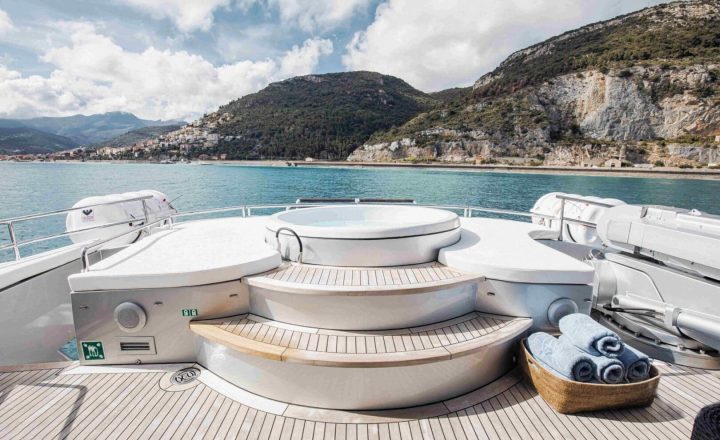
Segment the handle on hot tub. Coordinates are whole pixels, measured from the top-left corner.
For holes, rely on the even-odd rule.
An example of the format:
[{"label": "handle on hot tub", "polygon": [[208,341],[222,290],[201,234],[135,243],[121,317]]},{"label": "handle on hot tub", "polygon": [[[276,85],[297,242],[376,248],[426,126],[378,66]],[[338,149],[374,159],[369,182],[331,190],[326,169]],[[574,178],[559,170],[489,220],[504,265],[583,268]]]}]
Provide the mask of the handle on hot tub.
[{"label": "handle on hot tub", "polygon": [[299,252],[297,262],[302,264],[303,249],[303,245],[300,236],[292,229],[288,227],[280,227],[276,232],[276,240],[278,244],[278,251],[282,250],[281,249],[281,244],[279,238],[280,233],[284,230],[289,232],[294,235],[297,240],[299,247]]}]

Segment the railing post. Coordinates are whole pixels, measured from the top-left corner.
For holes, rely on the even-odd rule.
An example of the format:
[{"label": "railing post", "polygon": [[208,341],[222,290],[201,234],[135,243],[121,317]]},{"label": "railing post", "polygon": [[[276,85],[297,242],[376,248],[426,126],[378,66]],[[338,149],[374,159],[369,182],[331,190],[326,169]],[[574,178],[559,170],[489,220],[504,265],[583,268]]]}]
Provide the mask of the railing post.
[{"label": "railing post", "polygon": [[10,238],[13,248],[15,259],[16,261],[20,260],[21,256],[20,255],[20,251],[18,246],[13,222],[8,222],[7,224]]},{"label": "railing post", "polygon": [[565,205],[566,199],[562,198],[561,197],[560,216],[560,231],[558,239],[558,241],[563,241],[563,230],[565,221],[564,216]]},{"label": "railing post", "polygon": [[[143,200],[141,200],[144,218],[144,223],[146,226],[150,222],[148,210],[147,206],[146,201],[144,198]],[[149,228],[145,229],[145,233],[149,233]]]},{"label": "railing post", "polygon": [[84,247],[81,256],[82,267],[82,271],[83,273],[88,271],[89,269],[89,262],[88,247]]}]

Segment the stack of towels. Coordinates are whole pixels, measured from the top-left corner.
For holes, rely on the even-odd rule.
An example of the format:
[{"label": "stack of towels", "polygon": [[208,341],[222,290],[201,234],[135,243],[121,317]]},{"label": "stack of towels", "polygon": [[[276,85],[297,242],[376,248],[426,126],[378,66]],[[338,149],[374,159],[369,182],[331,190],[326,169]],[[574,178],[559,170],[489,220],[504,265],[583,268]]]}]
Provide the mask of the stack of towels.
[{"label": "stack of towels", "polygon": [[531,335],[528,339],[528,349],[539,363],[562,377],[579,382],[597,382],[607,384],[615,384],[642,381],[649,377],[651,361],[645,354],[623,343],[617,334],[600,325],[587,315],[576,313],[563,317],[558,324],[563,335],[558,338],[546,333],[539,332]]}]

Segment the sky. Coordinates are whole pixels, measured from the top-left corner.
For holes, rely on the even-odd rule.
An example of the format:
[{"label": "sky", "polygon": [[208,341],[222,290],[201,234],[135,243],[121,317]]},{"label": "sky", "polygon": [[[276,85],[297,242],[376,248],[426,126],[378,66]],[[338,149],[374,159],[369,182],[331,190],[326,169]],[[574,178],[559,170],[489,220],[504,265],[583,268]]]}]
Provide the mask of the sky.
[{"label": "sky", "polygon": [[568,30],[664,2],[660,0],[102,0],[0,0],[0,117],[20,118],[127,111],[147,119],[176,119],[193,120],[236,98],[258,91],[270,83],[298,75],[346,71],[369,70],[400,77],[418,89],[428,92],[471,85],[513,52]]}]

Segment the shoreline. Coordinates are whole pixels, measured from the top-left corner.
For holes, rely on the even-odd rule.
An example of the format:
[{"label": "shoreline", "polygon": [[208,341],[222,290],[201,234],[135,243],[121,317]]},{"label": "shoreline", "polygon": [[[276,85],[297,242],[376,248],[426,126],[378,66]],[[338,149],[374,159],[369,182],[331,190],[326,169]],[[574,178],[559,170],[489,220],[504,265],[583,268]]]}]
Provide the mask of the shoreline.
[{"label": "shoreline", "polygon": [[576,167],[544,166],[493,165],[456,164],[448,163],[408,163],[386,162],[359,162],[317,161],[309,162],[301,161],[287,161],[295,167],[322,167],[399,168],[420,168],[444,170],[507,173],[564,175],[635,177],[664,178],[714,180],[720,180],[720,170],[699,169],[661,168],[646,169],[638,168],[598,168]]},{"label": "shoreline", "polygon": [[[701,169],[659,168],[648,169],[638,168],[600,168],[549,166],[493,165],[483,165],[452,163],[417,163],[395,162],[359,162],[337,161],[314,161],[310,162],[295,160],[219,160],[215,161],[195,161],[190,164],[175,163],[170,165],[215,165],[259,167],[356,168],[393,168],[426,169],[467,172],[534,174],[589,176],[603,176],[626,177],[713,180],[720,180],[720,170]],[[0,163],[45,163],[90,164],[161,164],[157,162],[130,160],[96,160],[83,162],[74,160],[59,160],[50,162],[20,162],[4,161]]]}]

